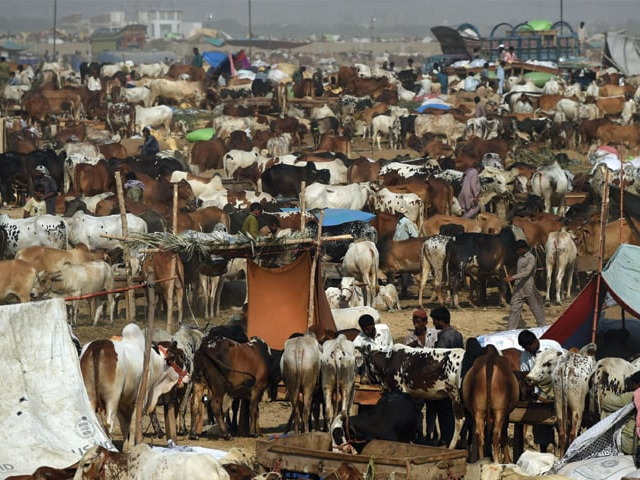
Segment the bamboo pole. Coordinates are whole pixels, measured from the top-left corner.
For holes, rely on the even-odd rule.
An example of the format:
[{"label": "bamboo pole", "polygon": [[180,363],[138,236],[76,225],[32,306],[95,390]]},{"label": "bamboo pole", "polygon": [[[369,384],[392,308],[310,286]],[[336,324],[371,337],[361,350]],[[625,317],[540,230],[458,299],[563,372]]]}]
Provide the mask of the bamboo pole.
[{"label": "bamboo pole", "polygon": [[[65,297],[64,300],[67,301],[82,300],[110,294],[114,293],[118,293],[125,292],[129,290],[134,290],[140,288],[147,287],[147,282],[135,285],[104,291],[86,294],[73,297]],[[157,280],[153,282],[155,284],[165,282],[178,277],[173,277],[168,277],[163,279]]]},{"label": "bamboo pole", "polygon": [[600,232],[599,237],[600,241],[598,255],[598,265],[596,285],[596,291],[594,303],[594,314],[592,324],[591,342],[595,343],[598,319],[600,311],[600,302],[599,302],[601,283],[601,275],[603,263],[603,259],[605,235],[605,231],[607,223],[606,219],[607,217],[609,185],[609,169],[606,169],[605,180],[603,188],[604,191],[602,197],[601,213]]},{"label": "bamboo pole", "polygon": [[[173,302],[175,294],[175,280],[171,280],[168,286],[167,303],[167,324],[166,329],[171,335],[173,332]],[[172,233],[177,234],[177,217],[178,195],[178,183],[173,184],[173,193],[172,216]],[[171,261],[170,270],[170,276],[175,278],[176,273],[177,253],[175,252],[171,252],[170,263]]]},{"label": "bamboo pole", "polygon": [[[120,172],[116,171],[115,174],[117,193],[121,219],[122,229],[122,234],[125,239],[128,235],[128,227],[122,182]],[[134,289],[127,290],[126,299],[126,317],[127,323],[135,322],[135,302]],[[130,247],[125,243],[123,246],[123,257],[128,286],[131,286],[133,282],[133,277],[130,260]]]},{"label": "bamboo pole", "polygon": [[306,224],[306,181],[301,181],[301,188],[299,201],[300,211],[300,232],[304,231]]},{"label": "bamboo pole", "polygon": [[318,258],[321,254],[322,232],[322,227],[324,216],[324,209],[320,215],[316,243],[316,250],[312,261],[310,277],[309,307],[308,310],[308,322],[307,326],[308,328],[312,326],[314,322],[315,308],[315,283]]},{"label": "bamboo pole", "polygon": [[624,159],[626,156],[626,149],[622,144],[619,148],[621,164],[620,175],[620,186],[619,217],[619,243],[622,244],[623,230],[624,206]]},{"label": "bamboo pole", "polygon": [[143,439],[142,422],[143,413],[143,409],[146,398],[145,393],[147,390],[150,354],[154,324],[155,306],[155,291],[154,286],[155,276],[152,270],[148,274],[148,288],[147,293],[149,305],[147,309],[148,316],[147,321],[147,325],[145,339],[145,347],[143,365],[143,370],[140,387],[137,395],[135,409],[135,444],[141,443]]}]

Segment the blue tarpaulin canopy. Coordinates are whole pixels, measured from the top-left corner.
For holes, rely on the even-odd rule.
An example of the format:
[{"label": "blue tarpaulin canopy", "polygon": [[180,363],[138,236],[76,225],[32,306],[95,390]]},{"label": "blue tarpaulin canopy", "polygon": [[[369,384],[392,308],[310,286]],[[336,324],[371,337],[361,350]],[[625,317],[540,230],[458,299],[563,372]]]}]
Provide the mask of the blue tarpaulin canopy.
[{"label": "blue tarpaulin canopy", "polygon": [[211,51],[209,52],[205,52],[202,54],[203,58],[210,66],[215,68],[219,66],[223,61],[227,60],[228,54],[224,52]]},{"label": "blue tarpaulin canopy", "polygon": [[[346,209],[336,209],[328,208],[323,210],[325,213],[323,221],[323,226],[329,227],[339,225],[345,223],[357,221],[368,222],[376,216],[372,213]],[[299,208],[283,208],[282,211],[294,212],[298,212]],[[321,213],[314,211],[315,216],[319,219]]]},{"label": "blue tarpaulin canopy", "polygon": [[22,51],[31,47],[28,46],[20,45],[16,43],[11,40],[5,40],[0,46],[0,50],[5,50],[11,52],[15,52]]}]

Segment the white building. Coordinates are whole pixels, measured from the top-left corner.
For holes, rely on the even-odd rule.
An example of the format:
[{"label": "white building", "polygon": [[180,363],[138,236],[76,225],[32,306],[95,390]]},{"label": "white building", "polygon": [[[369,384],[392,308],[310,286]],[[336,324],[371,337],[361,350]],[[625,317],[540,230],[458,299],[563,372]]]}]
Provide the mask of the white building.
[{"label": "white building", "polygon": [[139,18],[139,22],[148,26],[147,33],[147,37],[151,39],[160,39],[164,38],[170,33],[182,35],[183,11],[171,9],[159,9],[155,10],[149,10],[145,12],[140,12]]}]

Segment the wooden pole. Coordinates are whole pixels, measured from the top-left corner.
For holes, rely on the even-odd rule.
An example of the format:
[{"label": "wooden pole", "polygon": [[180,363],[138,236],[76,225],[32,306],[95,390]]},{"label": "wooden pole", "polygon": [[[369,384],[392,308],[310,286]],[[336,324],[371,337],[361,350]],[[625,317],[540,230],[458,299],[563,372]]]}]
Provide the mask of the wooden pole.
[{"label": "wooden pole", "polygon": [[[155,294],[154,285],[147,288],[147,295],[149,306],[147,309],[148,314],[145,341],[145,346],[142,377],[136,400],[135,411],[135,444],[141,443],[143,439],[142,422],[142,415],[148,412],[143,412],[144,404],[146,400],[145,395],[147,388],[151,345],[154,325],[155,305]],[[155,279],[155,275],[152,270],[148,274],[147,281],[149,285],[153,285]]]},{"label": "wooden pole", "polygon": [[608,200],[609,188],[609,169],[606,169],[605,180],[603,188],[604,191],[602,197],[600,230],[599,237],[600,241],[598,255],[598,265],[596,285],[596,291],[594,303],[594,315],[592,323],[592,329],[591,342],[595,343],[598,319],[600,311],[600,302],[599,302],[601,282],[601,276],[603,261],[605,235],[605,231],[607,223]]},{"label": "wooden pole", "polygon": [[619,148],[620,160],[621,160],[620,179],[620,183],[619,185],[620,189],[620,193],[619,210],[620,208],[619,217],[619,243],[622,244],[623,230],[624,206],[624,159],[626,156],[626,149],[622,144]]},{"label": "wooden pole", "polygon": [[[176,280],[169,281],[167,300],[167,330],[171,335],[173,332],[173,305],[175,284]],[[178,196],[178,185],[177,183],[173,185],[172,226],[172,232],[177,234],[177,218]],[[177,253],[174,252],[170,254],[171,258],[170,276],[175,277],[176,273]]]},{"label": "wooden pole", "polygon": [[306,224],[306,181],[301,181],[301,187],[299,203],[300,209],[300,231],[304,231]]},{"label": "wooden pole", "polygon": [[322,233],[322,227],[324,216],[324,209],[320,215],[318,227],[318,233],[317,233],[315,253],[312,261],[310,277],[309,303],[308,314],[308,328],[312,326],[314,322],[315,306],[315,282],[318,259],[321,255]]},{"label": "wooden pole", "polygon": [[[118,201],[120,210],[122,229],[122,235],[125,239],[128,235],[128,227],[122,182],[120,172],[116,171],[115,175]],[[126,317],[127,323],[135,322],[135,294],[133,289],[127,291],[126,296]],[[130,260],[130,247],[124,242],[123,249],[123,257],[127,281],[127,286],[131,286],[133,283],[133,278]]]}]

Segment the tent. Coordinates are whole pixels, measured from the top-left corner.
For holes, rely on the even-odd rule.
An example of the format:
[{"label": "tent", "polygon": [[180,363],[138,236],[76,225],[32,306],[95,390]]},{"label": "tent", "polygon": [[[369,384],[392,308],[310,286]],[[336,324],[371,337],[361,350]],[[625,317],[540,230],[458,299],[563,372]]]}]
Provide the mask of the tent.
[{"label": "tent", "polygon": [[[250,62],[245,54],[244,50],[241,50],[234,55],[221,52],[207,52],[203,53],[203,58],[211,67],[210,71],[213,75],[224,74],[234,75],[236,70],[247,68],[251,66]],[[233,59],[233,70],[231,67],[231,56]]]},{"label": "tent", "polygon": [[76,348],[72,341],[67,323],[66,305],[63,299],[53,299],[46,301],[0,306],[0,350],[2,358],[2,386],[0,393],[0,480],[13,475],[30,475],[40,466],[63,468],[78,462],[86,450],[96,444],[116,450],[97,420],[89,401],[83,382]]},{"label": "tent", "polygon": [[606,32],[605,37],[605,49],[603,55],[607,63],[614,66],[626,76],[640,75],[640,38],[628,36],[621,33]]},{"label": "tent", "polygon": [[[614,312],[616,304],[627,314],[640,319],[640,247],[622,243],[618,248],[600,275],[601,286],[598,302],[598,310],[601,314],[597,326],[598,333],[622,326],[618,320],[611,319],[610,312]],[[556,340],[565,348],[575,347],[580,348],[591,341],[593,325],[593,318],[596,305],[596,295],[598,275],[595,275],[566,310],[545,333],[542,337]],[[626,319],[624,326],[631,332],[630,342],[637,343],[640,348],[640,321],[632,319]]]}]

